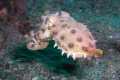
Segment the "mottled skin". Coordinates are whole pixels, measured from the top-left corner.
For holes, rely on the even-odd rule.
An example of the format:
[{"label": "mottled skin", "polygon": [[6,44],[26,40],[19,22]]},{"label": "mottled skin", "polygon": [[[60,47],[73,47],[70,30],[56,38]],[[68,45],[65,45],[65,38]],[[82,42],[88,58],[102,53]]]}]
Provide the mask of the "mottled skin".
[{"label": "mottled skin", "polygon": [[91,56],[100,56],[102,53],[102,51],[98,49],[96,49],[96,43],[95,45],[96,39],[95,41],[92,35],[89,30],[88,30],[86,25],[82,25],[84,24],[78,22],[71,17],[70,16],[68,13],[64,12],[57,12],[57,13],[44,16],[42,16],[43,22],[40,28],[40,30],[38,30],[35,34],[34,31],[29,34],[29,36],[27,35],[25,35],[27,39],[29,38],[32,40],[28,43],[27,47],[32,50],[44,49],[45,48],[48,46],[48,41],[50,40],[54,40],[55,42],[54,48],[55,46],[59,46],[57,47],[62,50],[62,56],[65,52],[67,55],[67,57],[72,56],[73,58],[74,59],[83,57],[85,58]]}]

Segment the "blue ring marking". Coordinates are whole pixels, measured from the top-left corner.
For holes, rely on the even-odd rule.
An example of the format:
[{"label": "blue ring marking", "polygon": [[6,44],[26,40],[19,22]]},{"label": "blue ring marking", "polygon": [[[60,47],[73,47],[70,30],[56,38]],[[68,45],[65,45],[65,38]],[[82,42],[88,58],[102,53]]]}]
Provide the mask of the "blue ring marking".
[{"label": "blue ring marking", "polygon": [[53,35],[56,35],[57,33],[58,32],[53,32]]},{"label": "blue ring marking", "polygon": [[58,13],[58,16],[62,16],[60,15],[62,14],[60,10]]},{"label": "blue ring marking", "polygon": [[73,44],[69,44],[69,46],[70,48],[74,46]]},{"label": "blue ring marking", "polygon": [[78,38],[78,41],[81,42],[82,40],[82,38]]},{"label": "blue ring marking", "polygon": [[62,22],[64,22],[64,20],[59,21]]},{"label": "blue ring marking", "polygon": [[36,30],[33,32],[36,33],[38,31]]},{"label": "blue ring marking", "polygon": [[28,41],[31,42],[36,43],[32,40]]},{"label": "blue ring marking", "polygon": [[33,43],[31,46],[35,46]]},{"label": "blue ring marking", "polygon": [[63,23],[62,27],[66,27],[68,25],[64,24]]},{"label": "blue ring marking", "polygon": [[83,47],[81,48],[85,51],[87,51],[89,50],[85,47]]},{"label": "blue ring marking", "polygon": [[93,47],[93,45],[91,44],[88,45],[91,47]]},{"label": "blue ring marking", "polygon": [[38,45],[41,45],[39,41]]},{"label": "blue ring marking", "polygon": [[88,37],[92,40],[93,39],[92,36],[90,36]]},{"label": "blue ring marking", "polygon": [[64,36],[61,36],[62,41],[64,38]]},{"label": "blue ring marking", "polygon": [[28,32],[27,35],[30,35],[30,32]]},{"label": "blue ring marking", "polygon": [[52,27],[55,27],[55,25],[52,25]]},{"label": "blue ring marking", "polygon": [[75,30],[72,30],[71,33],[75,33]]},{"label": "blue ring marking", "polygon": [[45,30],[46,29],[41,29],[44,34]]},{"label": "blue ring marking", "polygon": [[37,33],[38,38],[40,34],[41,33]]},{"label": "blue ring marking", "polygon": [[37,35],[32,36],[34,37],[36,41],[38,40],[36,36]]},{"label": "blue ring marking", "polygon": [[96,47],[96,44],[94,44],[94,47]]}]

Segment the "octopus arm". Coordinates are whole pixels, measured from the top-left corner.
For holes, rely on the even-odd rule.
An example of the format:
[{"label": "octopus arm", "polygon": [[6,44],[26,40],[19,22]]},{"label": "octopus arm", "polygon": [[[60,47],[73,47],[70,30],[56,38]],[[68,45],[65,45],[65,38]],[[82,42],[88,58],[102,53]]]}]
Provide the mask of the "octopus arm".
[{"label": "octopus arm", "polygon": [[49,45],[49,42],[43,42],[35,43],[35,42],[31,40],[27,45],[27,48],[31,50],[39,50],[40,49],[41,50],[45,48]]}]

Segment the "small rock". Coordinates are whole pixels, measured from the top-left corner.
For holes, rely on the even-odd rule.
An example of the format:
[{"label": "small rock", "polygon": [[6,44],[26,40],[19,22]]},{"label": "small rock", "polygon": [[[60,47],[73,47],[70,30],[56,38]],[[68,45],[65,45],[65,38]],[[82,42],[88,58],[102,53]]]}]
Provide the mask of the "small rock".
[{"label": "small rock", "polygon": [[37,77],[33,77],[32,80],[43,80],[41,78]]}]

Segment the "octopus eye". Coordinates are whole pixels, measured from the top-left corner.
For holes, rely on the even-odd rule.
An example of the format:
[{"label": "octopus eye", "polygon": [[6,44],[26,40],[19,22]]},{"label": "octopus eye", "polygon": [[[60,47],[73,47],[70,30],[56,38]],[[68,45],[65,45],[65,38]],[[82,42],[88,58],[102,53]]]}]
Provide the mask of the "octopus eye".
[{"label": "octopus eye", "polygon": [[69,46],[71,49],[74,45],[73,44],[69,44]]},{"label": "octopus eye", "polygon": [[89,50],[85,47],[83,47],[81,48],[85,51],[87,51]]},{"label": "octopus eye", "polygon": [[58,32],[53,32],[53,35],[56,35],[57,33]]},{"label": "octopus eye", "polygon": [[44,34],[45,30],[46,29],[41,29]]},{"label": "octopus eye", "polygon": [[78,41],[81,42],[82,40],[82,38],[78,38]]},{"label": "octopus eye", "polygon": [[75,33],[75,30],[72,30],[71,33]]},{"label": "octopus eye", "polygon": [[62,27],[66,27],[68,25],[64,24],[63,23]]},{"label": "octopus eye", "polygon": [[91,47],[93,47],[93,45],[91,44],[88,45]]},{"label": "octopus eye", "polygon": [[64,38],[64,36],[61,36],[62,41]]}]

